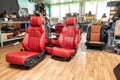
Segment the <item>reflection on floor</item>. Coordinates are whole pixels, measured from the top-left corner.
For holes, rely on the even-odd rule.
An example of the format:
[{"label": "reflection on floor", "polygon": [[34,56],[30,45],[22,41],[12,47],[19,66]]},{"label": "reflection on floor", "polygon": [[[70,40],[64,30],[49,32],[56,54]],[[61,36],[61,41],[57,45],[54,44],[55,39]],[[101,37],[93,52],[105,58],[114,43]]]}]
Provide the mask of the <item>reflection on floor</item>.
[{"label": "reflection on floor", "polygon": [[5,54],[12,51],[19,50],[21,47],[21,45],[12,46],[10,45],[6,46],[2,49],[0,49],[0,80],[116,80],[113,70],[116,65],[120,63],[120,55],[118,55],[114,53],[110,53],[102,51],[92,50],[85,50],[85,47],[84,50],[81,50],[81,44],[85,45],[84,44],[86,35],[86,33],[82,33],[82,39],[78,50],[76,55],[74,57],[70,62],[64,62],[51,59],[51,56],[49,55],[47,55],[45,59],[43,61],[33,68],[29,70],[25,70],[13,67],[9,65],[10,64],[5,61]]}]

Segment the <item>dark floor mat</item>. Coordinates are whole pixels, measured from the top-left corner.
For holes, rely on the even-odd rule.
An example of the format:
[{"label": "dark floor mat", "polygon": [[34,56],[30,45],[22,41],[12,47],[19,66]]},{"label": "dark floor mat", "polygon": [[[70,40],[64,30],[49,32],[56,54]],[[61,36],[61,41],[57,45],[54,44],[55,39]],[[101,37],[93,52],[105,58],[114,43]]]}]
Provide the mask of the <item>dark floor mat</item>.
[{"label": "dark floor mat", "polygon": [[120,62],[114,69],[115,77],[116,75],[117,80],[120,80]]},{"label": "dark floor mat", "polygon": [[103,51],[103,48],[95,47],[94,46],[88,47],[84,44],[86,43],[81,43],[81,49],[84,53],[85,52],[88,50],[92,50]]}]

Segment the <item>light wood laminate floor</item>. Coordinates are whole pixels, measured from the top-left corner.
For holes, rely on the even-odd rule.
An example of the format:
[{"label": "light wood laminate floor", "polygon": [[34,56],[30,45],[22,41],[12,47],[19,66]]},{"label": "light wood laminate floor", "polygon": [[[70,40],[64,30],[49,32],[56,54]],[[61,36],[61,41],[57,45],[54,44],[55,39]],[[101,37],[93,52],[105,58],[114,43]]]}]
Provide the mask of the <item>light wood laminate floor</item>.
[{"label": "light wood laminate floor", "polygon": [[[22,47],[21,46],[20,44],[15,46],[9,45],[6,46],[2,49],[0,49],[0,80],[116,80],[113,70],[115,66],[119,63],[120,63],[120,55],[118,55],[114,53],[110,53],[103,51],[91,50],[83,51],[81,50],[81,46],[79,46],[77,53],[72,60],[68,62],[64,62],[51,59],[51,56],[49,55],[47,55],[45,59],[36,66],[33,68],[29,70],[26,70],[18,68],[13,67],[9,65],[10,64],[6,62],[5,57],[6,53],[13,51],[18,50]],[[80,45],[85,42],[85,33],[83,33],[82,36],[81,44]]]}]

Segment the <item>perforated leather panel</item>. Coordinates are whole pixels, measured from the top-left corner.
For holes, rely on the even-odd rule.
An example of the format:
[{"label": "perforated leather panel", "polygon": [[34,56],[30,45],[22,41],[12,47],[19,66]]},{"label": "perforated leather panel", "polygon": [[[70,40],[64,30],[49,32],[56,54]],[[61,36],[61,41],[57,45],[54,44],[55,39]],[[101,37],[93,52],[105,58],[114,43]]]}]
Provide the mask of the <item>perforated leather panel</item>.
[{"label": "perforated leather panel", "polygon": [[64,48],[73,49],[74,47],[74,43],[76,34],[75,29],[77,28],[72,28],[64,27],[61,34],[59,38],[59,43],[60,47]]},{"label": "perforated leather panel", "polygon": [[91,30],[90,41],[94,41],[99,42],[100,41],[100,37],[101,27],[102,26],[92,25]]}]

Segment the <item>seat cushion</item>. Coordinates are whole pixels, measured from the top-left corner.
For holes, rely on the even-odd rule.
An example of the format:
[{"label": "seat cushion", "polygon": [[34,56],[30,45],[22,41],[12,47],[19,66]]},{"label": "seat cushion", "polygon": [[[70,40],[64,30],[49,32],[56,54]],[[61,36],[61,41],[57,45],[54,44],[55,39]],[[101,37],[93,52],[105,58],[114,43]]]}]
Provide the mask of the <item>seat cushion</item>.
[{"label": "seat cushion", "polygon": [[105,46],[105,42],[98,42],[86,41],[86,45],[88,46],[92,46],[101,47]]},{"label": "seat cushion", "polygon": [[46,49],[45,49],[47,53],[51,53],[52,51],[52,47],[46,47]]},{"label": "seat cushion", "polygon": [[6,55],[6,58],[7,62],[14,64],[24,65],[25,60],[32,57],[38,56],[39,53],[38,52],[34,52],[22,51],[13,51],[15,52],[11,52]]},{"label": "seat cushion", "polygon": [[69,58],[71,55],[75,53],[75,50],[71,49],[67,49],[63,48],[53,47],[52,49],[52,53],[50,53],[54,56],[65,58]]}]

